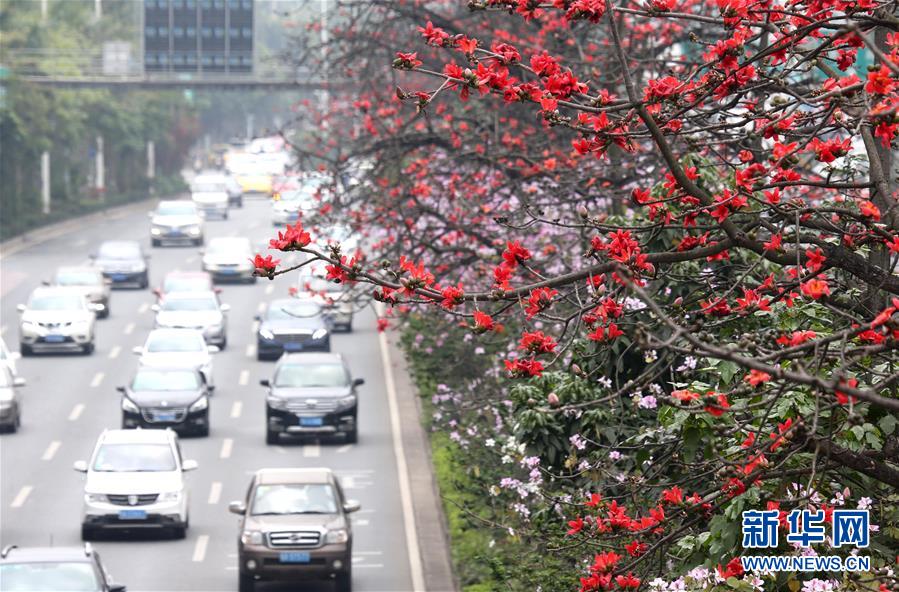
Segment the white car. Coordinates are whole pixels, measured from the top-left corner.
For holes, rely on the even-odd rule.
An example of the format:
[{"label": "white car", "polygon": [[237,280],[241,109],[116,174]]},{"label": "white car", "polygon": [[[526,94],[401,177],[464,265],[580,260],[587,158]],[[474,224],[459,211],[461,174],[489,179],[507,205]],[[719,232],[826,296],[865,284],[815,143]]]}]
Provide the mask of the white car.
[{"label": "white car", "polygon": [[174,242],[188,242],[198,246],[203,244],[203,220],[195,202],[183,200],[164,200],[159,203],[156,209],[149,214],[151,219],[151,243],[153,247],[161,246],[165,241]]},{"label": "white car", "polygon": [[33,291],[27,304],[21,304],[17,307],[21,314],[19,327],[21,356],[28,356],[38,352],[81,352],[89,356],[95,349],[95,325],[97,306],[89,303],[81,289],[64,287],[41,287]]},{"label": "white car", "polygon": [[0,336],[0,364],[4,364],[11,370],[14,375],[17,375],[16,359],[18,355],[14,356],[12,352],[10,352],[4,340]]},{"label": "white car", "polygon": [[212,353],[218,352],[219,348],[213,345],[207,345],[202,332],[195,329],[171,328],[159,328],[150,332],[144,346],[134,347],[134,353],[140,356],[140,365],[151,367],[178,368],[189,368],[198,370],[202,375],[208,387],[214,388]]},{"label": "white car", "polygon": [[229,214],[229,195],[226,186],[219,180],[215,178],[211,179],[202,175],[195,177],[191,184],[191,199],[196,205],[200,212],[206,217],[217,216],[223,219],[227,219]]},{"label": "white car", "polygon": [[239,207],[243,207],[243,189],[236,179],[225,171],[204,171],[197,175],[193,180],[193,184],[214,185],[218,185],[228,194],[230,206]]},{"label": "white car", "polygon": [[156,304],[151,307],[156,313],[155,324],[156,328],[189,328],[201,331],[207,343],[217,346],[221,349],[225,349],[227,342],[227,317],[225,313],[231,309],[229,305],[219,303],[217,295],[213,290],[202,292],[174,292],[166,296],[160,304]]},{"label": "white car", "polygon": [[253,262],[254,254],[250,240],[242,237],[217,237],[209,241],[207,248],[203,251],[202,264],[202,270],[210,273],[214,281],[240,281],[255,282],[257,279],[255,275]]},{"label": "white car", "polygon": [[198,468],[196,461],[182,459],[177,434],[168,430],[106,430],[100,436],[89,461],[76,461],[73,466],[76,471],[86,473],[82,515],[82,539],[89,540],[100,529],[123,529],[152,528],[169,530],[177,538],[184,538],[189,524],[189,494],[183,473]]}]

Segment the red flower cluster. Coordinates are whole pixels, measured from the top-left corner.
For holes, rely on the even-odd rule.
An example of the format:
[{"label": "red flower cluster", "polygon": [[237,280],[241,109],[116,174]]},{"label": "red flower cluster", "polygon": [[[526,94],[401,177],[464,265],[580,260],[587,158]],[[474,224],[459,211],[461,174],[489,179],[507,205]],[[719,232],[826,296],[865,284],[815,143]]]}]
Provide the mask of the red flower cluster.
[{"label": "red flower cluster", "polygon": [[277,266],[280,262],[280,260],[273,260],[272,256],[269,255],[263,258],[261,254],[257,254],[254,259],[249,260],[254,264],[254,275],[261,277],[267,277],[271,280],[274,276],[274,273]]},{"label": "red flower cluster", "polygon": [[299,250],[307,246],[311,243],[311,235],[303,229],[301,222],[297,222],[294,226],[287,225],[283,232],[279,231],[277,238],[270,240],[269,245],[271,249],[276,249],[282,251],[294,251]]}]

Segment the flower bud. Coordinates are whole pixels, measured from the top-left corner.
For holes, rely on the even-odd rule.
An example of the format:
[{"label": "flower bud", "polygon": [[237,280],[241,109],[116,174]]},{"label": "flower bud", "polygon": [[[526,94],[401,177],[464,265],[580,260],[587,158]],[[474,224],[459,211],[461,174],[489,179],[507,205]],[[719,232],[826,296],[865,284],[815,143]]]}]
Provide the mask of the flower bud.
[{"label": "flower bud", "polygon": [[558,395],[554,392],[550,392],[547,397],[547,401],[550,406],[555,407],[559,405],[560,401]]}]

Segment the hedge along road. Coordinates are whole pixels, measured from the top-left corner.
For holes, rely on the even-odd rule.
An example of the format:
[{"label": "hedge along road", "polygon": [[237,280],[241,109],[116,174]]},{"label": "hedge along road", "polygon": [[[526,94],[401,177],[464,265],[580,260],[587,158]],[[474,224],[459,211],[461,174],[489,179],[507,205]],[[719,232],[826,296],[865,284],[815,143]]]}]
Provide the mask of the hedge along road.
[{"label": "hedge along road", "polygon": [[[354,333],[333,335],[332,350],[344,354],[355,377],[367,379],[360,391],[360,435],[358,444],[300,442],[267,447],[264,440],[264,390],[257,381],[271,376],[274,364],[255,360],[254,317],[263,301],[288,295],[289,278],[276,281],[261,280],[255,285],[222,285],[221,301],[230,304],[228,349],[214,356],[217,389],[211,403],[211,437],[182,439],[183,456],[199,461],[199,470],[189,474],[191,523],[187,538],[179,541],[152,535],[118,535],[93,542],[116,581],[126,584],[130,591],[220,591],[237,589],[237,517],[227,513],[227,502],[244,497],[252,472],[263,467],[331,467],[341,479],[348,497],[360,500],[363,509],[354,516],[354,591],[400,592],[424,589],[418,555],[406,537],[435,525],[413,524],[407,495],[402,495],[397,459],[402,458],[401,441],[393,435],[384,360],[372,312],[357,315]],[[4,545],[80,545],[80,513],[84,477],[71,469],[73,461],[88,458],[101,430],[121,425],[120,396],[114,388],[129,381],[138,363],[131,350],[142,343],[153,325],[153,294],[148,290],[113,290],[110,318],[97,321],[97,350],[91,357],[57,355],[18,359],[19,374],[29,382],[20,392],[24,400],[21,431],[0,436],[0,542]],[[143,210],[109,220],[95,221],[4,256],[0,265],[0,284],[6,285],[0,304],[0,330],[10,350],[18,350],[17,305],[26,301],[31,290],[59,266],[88,263],[90,253],[105,239],[139,239],[150,254],[151,285],[158,285],[169,270],[200,270],[199,250],[192,247],[149,248],[147,216]],[[246,199],[244,210],[234,210],[230,220],[206,222],[206,236],[247,236],[262,248],[272,234],[268,200]],[[259,590],[296,590],[295,586],[268,585]],[[312,586],[303,590],[330,590],[328,585]]]}]

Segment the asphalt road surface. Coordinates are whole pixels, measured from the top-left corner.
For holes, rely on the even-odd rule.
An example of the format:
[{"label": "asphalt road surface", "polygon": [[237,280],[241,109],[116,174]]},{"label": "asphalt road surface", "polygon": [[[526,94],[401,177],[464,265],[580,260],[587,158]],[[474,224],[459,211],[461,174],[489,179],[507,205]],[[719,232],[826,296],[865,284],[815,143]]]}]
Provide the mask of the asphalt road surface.
[{"label": "asphalt road surface", "polygon": [[[182,438],[183,457],[198,460],[199,469],[189,474],[191,525],[186,540],[173,540],[152,534],[124,533],[93,542],[112,576],[133,592],[184,590],[217,591],[237,590],[237,517],[227,512],[228,501],[242,499],[253,471],[263,467],[331,467],[340,478],[349,498],[360,500],[363,509],[353,516],[355,538],[353,564],[354,590],[392,592],[411,591],[410,566],[382,361],[373,313],[357,314],[354,333],[332,335],[332,350],[344,354],[355,377],[367,379],[360,391],[359,443],[351,446],[340,442],[304,442],[267,447],[264,440],[264,390],[258,380],[271,377],[274,363],[255,360],[254,316],[267,299],[287,296],[290,279],[283,277],[273,281],[261,279],[256,285],[222,285],[221,301],[230,304],[227,349],[214,357],[216,391],[211,403],[211,435],[207,438]],[[113,290],[109,318],[97,321],[97,349],[93,355],[45,355],[17,360],[19,372],[29,383],[19,391],[23,400],[22,427],[18,433],[0,435],[0,534],[2,545],[80,545],[80,514],[84,476],[72,470],[73,461],[88,458],[102,429],[121,426],[120,395],[114,387],[128,382],[138,362],[131,348],[142,344],[153,323],[151,290]],[[59,266],[85,263],[101,241],[109,239],[140,239],[150,254],[151,286],[158,286],[167,271],[201,269],[197,247],[149,248],[149,221],[144,211],[70,232],[4,257],[0,263],[0,330],[10,350],[18,350],[17,304],[25,302],[31,290]],[[244,209],[232,210],[231,220],[206,222],[206,237],[246,236],[263,246],[273,234],[268,199],[246,199]],[[258,590],[330,590],[330,584],[268,585]]]}]

